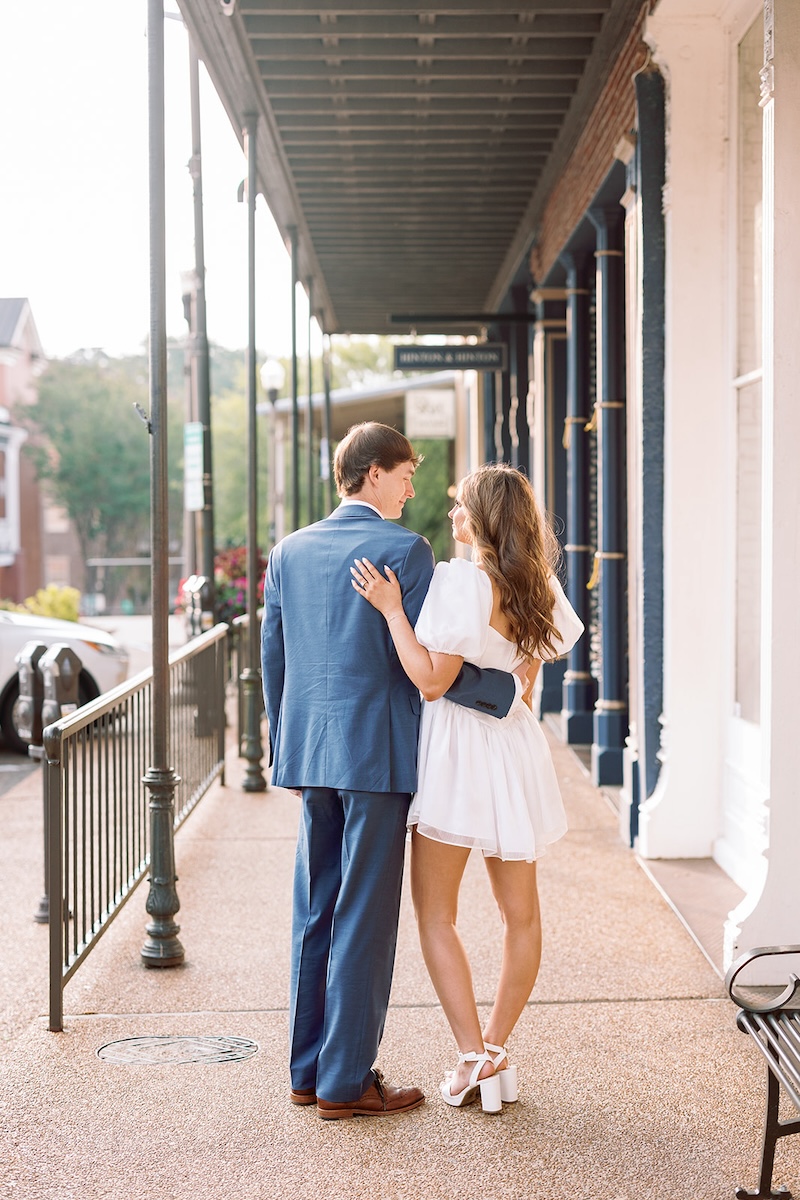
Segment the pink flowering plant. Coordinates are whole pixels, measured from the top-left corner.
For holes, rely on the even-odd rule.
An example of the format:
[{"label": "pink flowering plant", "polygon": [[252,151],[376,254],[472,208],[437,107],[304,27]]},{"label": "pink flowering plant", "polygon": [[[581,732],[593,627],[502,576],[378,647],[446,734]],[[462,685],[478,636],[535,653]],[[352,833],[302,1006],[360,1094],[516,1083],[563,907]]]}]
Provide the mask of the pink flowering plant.
[{"label": "pink flowering plant", "polygon": [[[235,617],[247,612],[247,551],[245,546],[238,546],[219,552],[215,558],[215,570],[214,577],[216,597],[216,620],[230,623]],[[257,579],[256,588],[258,605],[263,604],[263,589],[266,560],[259,552],[257,566]]]}]

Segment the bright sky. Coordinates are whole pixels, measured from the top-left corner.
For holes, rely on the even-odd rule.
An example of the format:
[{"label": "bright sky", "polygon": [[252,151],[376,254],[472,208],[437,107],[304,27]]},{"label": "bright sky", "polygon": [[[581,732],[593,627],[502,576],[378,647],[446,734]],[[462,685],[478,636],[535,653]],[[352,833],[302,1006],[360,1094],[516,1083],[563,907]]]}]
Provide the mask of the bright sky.
[{"label": "bright sky", "polygon": [[[149,279],[146,0],[103,0],[98,4],[66,0],[0,0],[0,297],[28,296],[46,355],[62,357],[81,347],[100,347],[113,355],[139,352],[149,328]],[[239,142],[201,64],[201,115],[208,333],[211,341],[235,350],[247,343],[247,213],[236,197],[247,167]],[[191,150],[187,35],[180,21],[165,21],[167,225],[167,333],[182,338],[187,332],[181,300],[181,273],[194,267],[192,190],[188,167]],[[258,350],[266,354],[288,354],[291,346],[290,259],[263,201],[259,199],[256,227],[257,279],[256,320]],[[307,346],[307,304],[298,288],[298,343]],[[177,12],[177,5],[167,0],[164,9]]]}]

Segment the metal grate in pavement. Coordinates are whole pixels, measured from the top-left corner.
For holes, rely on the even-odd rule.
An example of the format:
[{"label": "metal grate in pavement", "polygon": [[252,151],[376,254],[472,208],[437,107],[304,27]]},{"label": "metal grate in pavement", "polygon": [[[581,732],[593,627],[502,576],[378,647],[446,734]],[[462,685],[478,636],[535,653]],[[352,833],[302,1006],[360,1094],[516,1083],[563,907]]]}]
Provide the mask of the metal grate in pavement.
[{"label": "metal grate in pavement", "polygon": [[216,1036],[159,1036],[127,1038],[105,1044],[97,1050],[97,1056],[105,1062],[124,1065],[134,1064],[153,1065],[196,1063],[207,1064],[242,1060],[253,1056],[259,1049],[258,1044],[248,1039],[229,1036]]}]

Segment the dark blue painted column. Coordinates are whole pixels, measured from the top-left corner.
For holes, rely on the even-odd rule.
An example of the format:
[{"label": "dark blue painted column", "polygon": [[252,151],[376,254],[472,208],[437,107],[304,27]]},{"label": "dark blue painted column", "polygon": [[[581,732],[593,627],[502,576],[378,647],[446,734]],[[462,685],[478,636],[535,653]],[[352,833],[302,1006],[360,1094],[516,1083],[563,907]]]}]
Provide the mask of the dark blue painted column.
[{"label": "dark blue painted column", "polygon": [[[542,411],[535,416],[530,405],[528,423],[532,437],[529,460],[532,464],[538,457],[544,476],[535,480],[539,501],[550,517],[562,548],[566,539],[567,487],[566,454],[563,443],[567,391],[566,338],[566,291],[554,288],[536,290],[531,298],[535,306],[536,320],[533,329],[533,356],[536,391]],[[540,706],[540,713],[561,713],[562,707],[563,681],[567,664],[563,658],[555,663],[547,663],[542,666]],[[543,439],[540,446],[535,445],[534,438]]]},{"label": "dark blue painted column", "polygon": [[[638,121],[637,148],[634,163],[636,188],[640,196],[641,227],[642,314],[641,327],[642,392],[641,399],[642,525],[640,536],[641,643],[642,647],[636,719],[638,751],[638,791],[642,802],[654,792],[660,769],[661,728],[660,721],[663,705],[663,529],[664,495],[665,235],[663,208],[663,190],[665,178],[665,90],[663,77],[653,65],[635,76]],[[635,804],[631,817],[631,840],[638,832],[638,809]]]},{"label": "dark blue painted column", "polygon": [[[511,402],[510,371],[508,369],[485,375],[484,393],[485,397],[484,414],[485,448],[485,462],[512,462],[512,447],[510,423]],[[509,325],[498,322],[497,326],[490,327],[489,340],[493,342],[504,342],[508,348],[509,342]]]},{"label": "dark blue painted column", "polygon": [[625,332],[623,211],[620,205],[592,208],[588,213],[596,229],[597,321],[597,400],[595,413],[597,436],[597,548],[592,579],[598,591],[600,665],[599,692],[594,712],[591,766],[593,784],[622,784],[623,747],[628,730],[626,616],[627,597],[626,560]]},{"label": "dark blue painted column", "polygon": [[[510,403],[509,418],[511,463],[530,476],[529,442],[530,438],[527,409],[527,397],[529,381],[529,367],[531,348],[531,322],[518,321],[509,327],[509,353]],[[526,315],[529,311],[529,289],[527,285],[515,285],[511,290],[515,313]]]},{"label": "dark blue painted column", "polygon": [[586,586],[591,573],[591,548],[589,542],[589,446],[585,427],[589,420],[589,350],[587,266],[587,256],[568,254],[561,258],[567,273],[567,412],[564,420],[563,435],[567,471],[566,524],[564,550],[567,570],[566,592],[571,604],[588,630],[569,653],[562,689],[562,735],[569,744],[587,744],[592,741],[595,686],[590,673],[589,596]]},{"label": "dark blue painted column", "polygon": [[[497,461],[512,463],[511,402],[510,356],[506,355],[510,365],[505,371],[496,373],[496,407],[495,411],[496,423],[495,437],[496,451],[501,451],[497,457]],[[506,346],[510,347],[510,328],[508,324],[502,322],[499,326],[499,341],[504,342]]]},{"label": "dark blue painted column", "polygon": [[496,410],[498,403],[498,373],[487,372],[482,374],[483,386],[483,409],[484,461],[488,462],[495,461],[496,457],[495,443],[496,425]]}]

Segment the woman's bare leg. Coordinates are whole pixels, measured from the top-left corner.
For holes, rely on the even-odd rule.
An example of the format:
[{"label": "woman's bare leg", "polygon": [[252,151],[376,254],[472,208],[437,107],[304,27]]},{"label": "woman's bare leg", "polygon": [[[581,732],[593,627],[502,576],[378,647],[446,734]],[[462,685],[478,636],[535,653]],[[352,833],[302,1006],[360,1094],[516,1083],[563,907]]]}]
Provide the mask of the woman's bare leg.
[{"label": "woman's bare leg", "polygon": [[[456,928],[459,889],[469,855],[469,849],[445,844],[425,837],[414,829],[412,833],[411,888],[424,961],[461,1053],[482,1052],[484,1047],[474,994],[471,969],[463,944]],[[466,1087],[475,1064],[468,1063],[458,1066],[451,1083],[451,1093],[456,1094]],[[491,1064],[484,1064],[479,1077],[486,1077],[492,1073]]]},{"label": "woman's bare leg", "polygon": [[504,927],[502,961],[499,983],[494,1004],[484,1030],[484,1041],[503,1047],[518,1020],[533,989],[540,965],[542,944],[541,921],[535,862],[504,861],[486,857],[485,862],[494,895],[500,911]]}]

